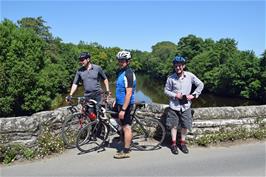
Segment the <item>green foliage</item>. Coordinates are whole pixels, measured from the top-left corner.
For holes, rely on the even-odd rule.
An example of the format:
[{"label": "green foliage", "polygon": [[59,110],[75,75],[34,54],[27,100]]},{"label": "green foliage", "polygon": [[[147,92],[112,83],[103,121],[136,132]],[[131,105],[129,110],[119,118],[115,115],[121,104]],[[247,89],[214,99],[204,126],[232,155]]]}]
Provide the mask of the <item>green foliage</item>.
[{"label": "green foliage", "polygon": [[266,103],[266,49],[263,53],[261,58],[260,59],[260,75],[261,87],[258,94],[259,100],[263,101],[262,102],[262,103]]},{"label": "green foliage", "polygon": [[[104,70],[109,78],[115,77],[116,70],[118,69],[117,61],[115,57],[120,48],[116,47],[112,48],[105,48],[97,43],[87,43],[82,41],[77,45],[69,43],[63,43],[61,39],[57,37],[53,37],[49,30],[50,28],[41,17],[33,18],[29,16],[18,21],[18,25],[7,19],[3,20],[0,24],[0,116],[11,116],[28,115],[40,111],[54,108],[59,101],[58,96],[68,93],[76,72],[79,67],[78,56],[80,52],[87,51],[91,53],[92,57],[92,62],[101,66]],[[216,41],[209,39],[203,39],[191,34],[180,39],[177,44],[167,41],[159,42],[152,46],[152,52],[144,52],[136,50],[131,50],[132,56],[131,67],[137,72],[143,72],[161,80],[166,80],[167,76],[173,71],[172,64],[172,60],[175,55],[181,55],[187,58],[187,69],[199,77],[205,84],[205,91],[207,91],[221,95],[226,95],[260,100],[262,103],[266,103],[266,51],[263,53],[261,58],[257,58],[252,51],[239,51],[237,48],[237,42],[233,39],[227,38]]]},{"label": "green foliage", "polygon": [[[219,88],[217,88],[217,92],[223,94],[232,95],[238,95],[247,98],[253,98],[257,96],[256,94],[260,88],[261,84],[259,80],[258,81],[260,69],[259,66],[259,61],[252,52],[240,52],[232,58],[229,58],[227,62],[221,67],[221,71],[220,75],[218,79],[220,81],[219,86]],[[227,89],[230,88],[230,90]]]},{"label": "green foliage", "polygon": [[4,164],[8,164],[18,159],[22,158],[30,160],[31,159],[34,157],[34,151],[31,149],[21,144],[11,144],[13,145],[3,146],[5,145],[0,145],[0,158],[3,160],[1,160]]},{"label": "green foliage", "polygon": [[40,136],[39,136],[37,141],[38,145],[38,146],[35,153],[37,154],[37,158],[41,158],[45,156],[49,155],[53,153],[59,153],[63,152],[64,148],[64,144],[60,135],[58,134],[56,135],[52,134],[51,130],[47,127],[45,127],[43,131]]},{"label": "green foliage", "polygon": [[59,134],[52,134],[50,129],[46,126],[44,126],[44,128],[37,140],[37,144],[36,147],[29,148],[22,144],[9,144],[3,145],[5,144],[0,144],[0,163],[3,162],[4,164],[8,164],[16,160],[21,159],[25,159],[30,160],[38,158],[42,158],[53,153],[60,153],[64,151],[64,144]]},{"label": "green foliage", "polygon": [[241,128],[229,131],[230,130],[225,130],[210,134],[206,134],[200,137],[193,142],[190,143],[195,143],[198,145],[203,146],[207,146],[211,144],[215,144],[223,142],[228,142],[238,140],[245,140],[249,138],[253,138],[257,139],[262,140],[266,138],[266,129],[265,127],[263,128],[252,130],[248,130],[244,128]]},{"label": "green foliage", "polygon": [[[1,69],[2,74],[1,82],[4,82],[1,90],[0,95],[1,98],[5,98],[0,100],[0,105],[5,105],[4,109],[0,108],[3,115],[20,115],[28,112],[23,109],[24,101],[24,94],[33,89],[36,82],[36,76],[43,66],[43,52],[46,46],[44,42],[35,34],[31,31],[24,29],[14,28],[14,26],[10,26],[9,22],[4,22],[1,26],[8,31],[6,34],[7,35],[13,36],[13,38],[7,38],[11,40],[9,41],[8,46],[4,46],[6,53],[0,56],[4,59],[0,67],[5,69],[3,70]],[[12,31],[7,27],[12,28]],[[12,112],[10,111],[15,110]]]},{"label": "green foliage", "polygon": [[145,69],[142,71],[149,73],[154,77],[162,79],[166,79],[166,78],[172,71],[173,70],[172,65],[172,60],[176,54],[177,53],[177,49],[175,44],[171,42],[165,41],[164,42],[160,42],[152,46],[152,51],[151,53],[146,60],[142,61],[144,62],[143,65]]},{"label": "green foliage", "polygon": [[46,26],[43,24],[47,23],[42,19],[42,17],[38,16],[40,17],[35,18],[29,17],[23,18],[20,20],[18,20],[18,25],[19,23],[20,28],[24,28],[32,30],[36,33],[42,38],[45,40],[50,40],[52,39],[52,35],[49,31],[50,26]]},{"label": "green foliage", "polygon": [[[54,39],[49,34],[48,27],[43,24],[45,22],[40,18],[26,18],[19,21],[20,27],[5,19],[0,25],[0,49],[1,47],[0,64],[0,112],[1,116],[12,116],[27,115],[39,111],[51,108],[53,101],[59,93],[66,93],[69,86],[70,80],[69,75],[74,75],[75,65],[69,66],[68,63],[74,63],[74,55],[77,55],[75,47],[68,45],[61,44],[59,37]],[[71,57],[72,62],[66,62],[66,58],[63,57]]]},{"label": "green foliage", "polygon": [[221,72],[219,70],[220,62],[219,58],[219,54],[214,51],[205,51],[200,54],[194,57],[187,65],[188,70],[194,73],[198,73],[196,74],[205,84],[205,89],[207,85],[207,89],[211,89],[217,85],[217,79],[218,81],[217,74],[217,73]]},{"label": "green foliage", "polygon": [[178,52],[178,54],[184,57],[188,60],[190,60],[194,58],[196,56],[202,52],[203,52],[205,46],[204,43],[203,39],[195,36],[195,35],[190,34],[189,36],[183,37],[179,40],[177,48]]}]

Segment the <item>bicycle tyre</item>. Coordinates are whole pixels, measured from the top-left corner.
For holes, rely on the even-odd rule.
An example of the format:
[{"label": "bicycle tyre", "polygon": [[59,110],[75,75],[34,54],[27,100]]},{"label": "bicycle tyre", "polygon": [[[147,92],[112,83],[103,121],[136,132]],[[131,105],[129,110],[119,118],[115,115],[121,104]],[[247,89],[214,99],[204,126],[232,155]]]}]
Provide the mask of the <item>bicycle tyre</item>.
[{"label": "bicycle tyre", "polygon": [[[90,120],[85,117],[84,116],[83,114],[78,112],[79,113],[75,113],[68,115],[63,123],[62,128],[62,139],[67,149],[68,148],[75,148],[76,146],[76,137],[81,127],[82,127],[90,122]],[[80,125],[80,120],[82,120],[82,125]]]},{"label": "bicycle tyre", "polygon": [[104,123],[102,122],[95,121],[91,122],[80,130],[77,136],[76,142],[76,146],[81,152],[86,153],[98,150],[99,149],[102,147],[104,147],[107,137],[108,139],[109,131],[108,126]]},{"label": "bicycle tyre", "polygon": [[132,126],[132,144],[130,145],[142,151],[154,150],[160,147],[161,143],[164,141],[165,135],[166,133],[165,128],[162,123],[158,120],[150,117],[147,117],[143,118],[137,118],[134,122]]}]

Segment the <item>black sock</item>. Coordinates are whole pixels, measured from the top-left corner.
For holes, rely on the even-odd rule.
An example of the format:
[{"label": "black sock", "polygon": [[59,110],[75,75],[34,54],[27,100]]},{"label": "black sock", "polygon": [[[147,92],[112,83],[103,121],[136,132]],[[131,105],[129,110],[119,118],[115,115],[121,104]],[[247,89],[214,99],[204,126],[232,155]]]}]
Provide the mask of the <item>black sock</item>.
[{"label": "black sock", "polygon": [[124,148],[123,152],[124,150],[124,153],[129,153],[130,149],[131,148]]}]

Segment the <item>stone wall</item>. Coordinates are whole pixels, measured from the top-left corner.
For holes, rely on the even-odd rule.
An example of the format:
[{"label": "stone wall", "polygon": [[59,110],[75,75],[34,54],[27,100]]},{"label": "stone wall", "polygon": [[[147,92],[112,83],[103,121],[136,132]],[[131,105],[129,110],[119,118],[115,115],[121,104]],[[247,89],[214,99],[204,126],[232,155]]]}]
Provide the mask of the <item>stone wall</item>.
[{"label": "stone wall", "polygon": [[[193,127],[191,132],[189,132],[189,138],[195,138],[199,137],[203,134],[210,134],[216,132],[220,132],[226,130],[232,130],[242,128],[244,128],[248,130],[253,129],[258,129],[261,124],[266,124],[266,105],[261,105],[257,106],[250,106],[228,107],[217,107],[197,108],[193,108],[194,113],[193,118]],[[139,113],[143,116],[151,116],[155,118],[160,119],[165,125],[166,113],[169,109],[168,105],[158,104],[152,104],[147,106]]]},{"label": "stone wall", "polygon": [[[255,129],[259,128],[259,123],[266,123],[266,105],[262,105],[258,106],[251,106],[229,107],[221,107],[199,108],[194,108],[193,124],[193,128],[191,133],[190,131],[190,138],[196,138],[204,133],[210,133],[227,129],[231,130],[237,128],[243,127],[249,129]],[[30,146],[34,144],[44,125],[49,125],[55,133],[60,133],[62,124],[65,117],[70,113],[66,107],[62,107],[53,111],[47,111],[36,113],[31,116],[0,118],[0,144],[13,143],[17,142],[25,144]],[[147,116],[159,119],[164,123],[165,121],[165,114],[168,109],[168,105],[160,104],[148,104],[146,107],[141,109],[137,114],[147,117]]]}]

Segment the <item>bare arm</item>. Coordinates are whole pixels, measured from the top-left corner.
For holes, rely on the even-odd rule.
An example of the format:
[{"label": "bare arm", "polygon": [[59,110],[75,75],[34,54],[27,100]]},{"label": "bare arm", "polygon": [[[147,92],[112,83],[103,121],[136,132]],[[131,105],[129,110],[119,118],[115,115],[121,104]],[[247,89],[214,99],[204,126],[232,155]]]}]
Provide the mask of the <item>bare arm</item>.
[{"label": "bare arm", "polygon": [[110,91],[109,87],[109,83],[108,79],[105,79],[104,82],[104,86],[105,84],[106,91]]},{"label": "bare arm", "polygon": [[124,119],[125,111],[122,111],[125,110],[126,110],[129,104],[130,100],[130,99],[132,95],[133,88],[126,88],[126,94],[124,102],[122,108],[123,110],[122,109],[119,113],[119,119]]},{"label": "bare arm", "polygon": [[130,99],[132,95],[132,92],[133,88],[126,88],[126,94],[124,103],[122,107],[123,109],[127,109],[128,105],[129,105]]},{"label": "bare arm", "polygon": [[78,85],[74,84],[72,84],[71,91],[70,92],[70,96],[72,96],[75,92],[77,89]]}]

